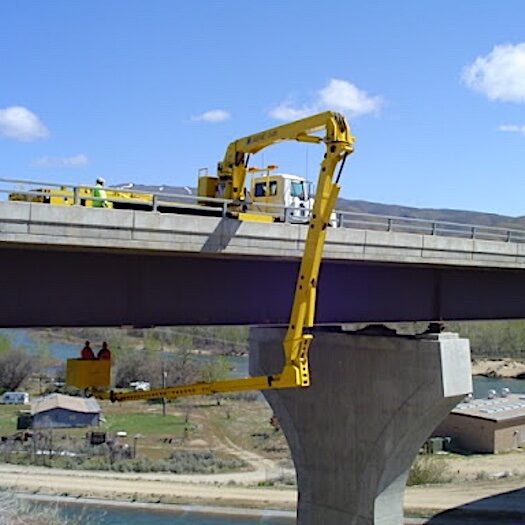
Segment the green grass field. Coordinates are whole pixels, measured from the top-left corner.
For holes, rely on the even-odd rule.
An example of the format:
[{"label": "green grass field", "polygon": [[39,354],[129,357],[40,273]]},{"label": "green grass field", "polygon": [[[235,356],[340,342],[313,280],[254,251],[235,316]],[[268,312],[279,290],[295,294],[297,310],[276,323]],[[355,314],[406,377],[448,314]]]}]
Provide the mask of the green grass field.
[{"label": "green grass field", "polygon": [[17,416],[18,411],[22,409],[29,409],[29,406],[17,405],[0,405],[0,436],[9,435],[13,434],[16,430]]},{"label": "green grass field", "polygon": [[151,413],[125,412],[123,413],[107,413],[105,416],[106,422],[101,427],[108,431],[113,432],[123,431],[127,432],[129,436],[140,434],[144,436],[162,435],[171,436],[178,436],[182,435],[184,428],[184,421],[182,417],[169,414],[164,417],[159,413]]}]

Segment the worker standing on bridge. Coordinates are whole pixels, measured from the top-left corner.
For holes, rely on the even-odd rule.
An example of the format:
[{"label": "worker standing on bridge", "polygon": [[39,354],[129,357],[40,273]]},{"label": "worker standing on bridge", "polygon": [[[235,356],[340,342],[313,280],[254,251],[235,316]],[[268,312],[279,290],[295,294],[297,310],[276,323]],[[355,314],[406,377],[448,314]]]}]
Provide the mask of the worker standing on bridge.
[{"label": "worker standing on bridge", "polygon": [[102,177],[98,177],[96,181],[96,185],[92,192],[93,199],[92,202],[92,207],[101,208],[108,208],[109,204],[107,198],[106,190],[104,189],[105,181]]}]

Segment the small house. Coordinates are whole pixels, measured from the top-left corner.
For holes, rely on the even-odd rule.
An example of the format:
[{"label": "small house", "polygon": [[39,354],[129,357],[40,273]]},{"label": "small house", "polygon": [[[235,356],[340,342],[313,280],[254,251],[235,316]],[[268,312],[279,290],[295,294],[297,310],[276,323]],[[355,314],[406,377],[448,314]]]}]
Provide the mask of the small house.
[{"label": "small house", "polygon": [[68,428],[97,426],[99,425],[101,409],[96,400],[92,398],[87,398],[74,397],[56,393],[43,397],[39,398],[33,401],[31,406],[32,424],[32,429],[55,428]]}]

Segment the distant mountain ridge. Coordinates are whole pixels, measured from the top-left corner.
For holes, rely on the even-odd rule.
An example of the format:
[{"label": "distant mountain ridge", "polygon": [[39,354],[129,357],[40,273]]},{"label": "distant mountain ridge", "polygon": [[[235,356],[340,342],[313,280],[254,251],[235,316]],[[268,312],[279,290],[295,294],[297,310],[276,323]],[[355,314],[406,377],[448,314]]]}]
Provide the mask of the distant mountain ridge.
[{"label": "distant mountain ridge", "polygon": [[[418,208],[392,204],[385,204],[366,201],[340,198],[337,204],[337,210],[344,211],[377,214],[390,216],[450,222],[515,229],[525,229],[525,216],[514,217],[496,214],[462,210],[446,209]],[[144,185],[131,183],[127,183],[115,186],[133,190],[178,195],[196,195],[196,188],[191,187],[171,186],[167,185],[161,186]]]}]

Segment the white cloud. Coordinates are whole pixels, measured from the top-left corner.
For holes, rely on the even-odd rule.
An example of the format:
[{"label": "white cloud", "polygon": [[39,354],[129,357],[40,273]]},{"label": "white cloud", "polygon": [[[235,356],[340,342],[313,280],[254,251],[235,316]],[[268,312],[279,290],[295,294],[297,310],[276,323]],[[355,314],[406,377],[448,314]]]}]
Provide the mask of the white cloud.
[{"label": "white cloud", "polygon": [[200,121],[214,123],[222,122],[228,120],[231,116],[229,112],[221,109],[214,109],[205,112],[199,115],[193,116],[192,115],[191,120],[196,121]]},{"label": "white cloud", "polygon": [[277,106],[269,111],[269,115],[273,118],[277,120],[281,120],[285,121],[298,119],[303,118],[311,114],[316,112],[315,108],[311,107],[305,106],[298,108],[294,108],[289,100],[288,100],[281,103]]},{"label": "white cloud", "polygon": [[21,106],[12,106],[0,110],[0,137],[6,137],[25,142],[29,142],[49,136],[49,131],[36,115],[26,108]]},{"label": "white cloud", "polygon": [[489,100],[521,103],[525,103],[525,43],[520,43],[516,45],[497,45],[488,55],[477,57],[475,61],[463,69],[461,80],[466,86],[487,96]]},{"label": "white cloud", "polygon": [[294,107],[290,100],[283,101],[277,106],[269,111],[269,115],[273,118],[279,120],[292,120],[301,118],[327,109],[343,112],[353,117],[371,113],[377,113],[383,105],[383,99],[379,96],[371,96],[365,91],[360,89],[356,86],[348,81],[337,79],[330,79],[328,83],[321,89],[316,92],[314,100],[309,103]]},{"label": "white cloud", "polygon": [[351,83],[343,80],[331,79],[327,85],[319,91],[320,100],[322,107],[331,108],[348,113],[354,116],[371,113],[376,113],[380,108],[383,102],[381,97],[376,96],[374,97],[369,96],[365,91],[361,90]]},{"label": "white cloud", "polygon": [[509,132],[520,133],[524,135],[525,137],[525,125],[502,125],[500,126],[499,126],[498,130],[504,132]]},{"label": "white cloud", "polygon": [[67,157],[55,157],[45,156],[35,160],[32,164],[33,167],[42,168],[71,168],[82,167],[88,165],[89,161],[88,157],[84,154],[78,154],[78,155]]}]

